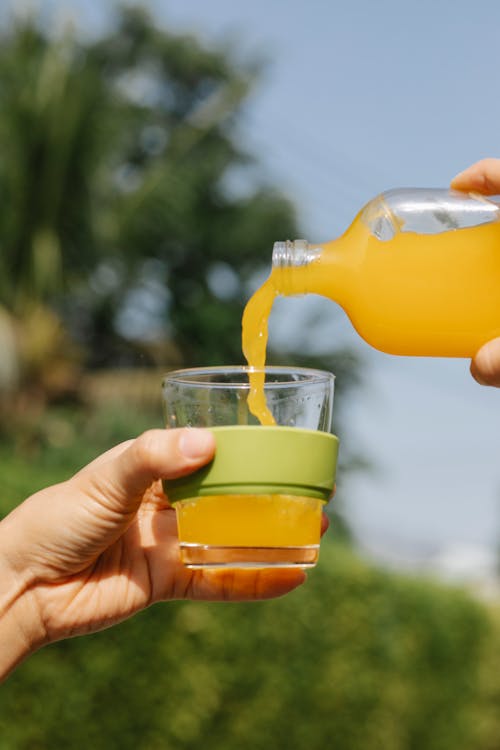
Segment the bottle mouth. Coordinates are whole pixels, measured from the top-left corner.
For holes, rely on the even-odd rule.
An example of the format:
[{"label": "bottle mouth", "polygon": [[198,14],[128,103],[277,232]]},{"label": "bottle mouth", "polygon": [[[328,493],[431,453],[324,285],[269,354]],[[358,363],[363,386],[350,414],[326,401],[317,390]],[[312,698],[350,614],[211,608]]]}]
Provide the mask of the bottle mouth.
[{"label": "bottle mouth", "polygon": [[307,241],[302,239],[297,239],[293,241],[288,240],[286,241],[275,242],[273,247],[272,260],[273,267],[282,268],[286,268],[306,265],[316,258],[319,253],[318,249],[311,247]]},{"label": "bottle mouth", "polygon": [[312,246],[305,240],[298,239],[293,241],[288,240],[274,243],[272,256],[272,268],[280,271],[279,275],[279,280],[277,289],[278,293],[286,295],[291,294],[298,295],[306,293],[308,289],[307,273],[296,274],[295,270],[301,268],[305,269],[315,260],[321,255],[321,248]]}]

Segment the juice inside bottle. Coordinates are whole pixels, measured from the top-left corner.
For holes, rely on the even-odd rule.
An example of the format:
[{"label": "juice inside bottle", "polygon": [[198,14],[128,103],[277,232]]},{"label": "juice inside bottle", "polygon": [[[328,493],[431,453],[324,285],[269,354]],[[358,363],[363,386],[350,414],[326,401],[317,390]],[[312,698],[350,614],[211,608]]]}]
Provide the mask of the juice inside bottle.
[{"label": "juice inside bottle", "polygon": [[[322,252],[310,266],[299,269],[288,293],[301,286],[340,303],[358,332],[368,343],[380,350],[390,354],[422,356],[472,357],[482,344],[500,334],[500,223],[493,223],[423,236],[412,232],[399,232],[391,239],[384,242],[373,236],[359,215],[348,232],[338,240],[324,244]],[[280,288],[282,271],[276,269],[273,283]]]}]

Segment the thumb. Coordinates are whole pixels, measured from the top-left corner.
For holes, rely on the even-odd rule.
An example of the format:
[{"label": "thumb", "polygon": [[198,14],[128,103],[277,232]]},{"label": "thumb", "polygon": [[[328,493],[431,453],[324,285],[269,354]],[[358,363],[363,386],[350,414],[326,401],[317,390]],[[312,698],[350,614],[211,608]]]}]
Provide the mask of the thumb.
[{"label": "thumb", "polygon": [[215,438],[209,430],[196,428],[184,428],[180,429],[159,429],[147,431],[133,441],[123,450],[114,455],[107,461],[99,463],[91,473],[88,469],[75,476],[73,480],[81,479],[88,487],[89,473],[93,475],[94,494],[106,499],[106,504],[110,509],[123,513],[135,512],[145,492],[155,480],[173,478],[187,474],[201,467],[212,459],[215,451]]},{"label": "thumb", "polygon": [[500,159],[494,158],[487,158],[479,161],[458,174],[452,180],[450,185],[453,189],[465,191],[475,191],[487,195],[494,195],[500,191]]},{"label": "thumb", "polygon": [[145,492],[156,479],[173,478],[196,470],[212,458],[215,448],[215,439],[210,431],[190,428],[147,431],[135,440],[118,447],[65,482],[40,491],[23,502],[1,523],[5,531],[1,548],[10,566],[23,581],[29,573],[30,580],[54,579],[57,575],[79,572],[121,536],[130,524],[141,503]]},{"label": "thumb", "polygon": [[500,338],[496,338],[486,344],[480,349],[472,360],[470,369],[473,377],[482,385],[487,385],[500,387]]}]

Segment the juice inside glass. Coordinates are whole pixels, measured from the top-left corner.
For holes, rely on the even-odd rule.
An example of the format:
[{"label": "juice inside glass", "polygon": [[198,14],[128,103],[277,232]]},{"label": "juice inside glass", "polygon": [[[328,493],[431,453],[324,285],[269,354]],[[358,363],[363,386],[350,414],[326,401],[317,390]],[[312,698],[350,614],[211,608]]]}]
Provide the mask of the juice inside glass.
[{"label": "juice inside glass", "polygon": [[318,560],[322,509],[333,491],[338,445],[338,439],[331,434],[334,376],[330,373],[302,368],[263,368],[261,374],[266,402],[276,424],[262,426],[249,410],[247,401],[250,392],[249,369],[244,367],[196,368],[172,372],[164,378],[163,391],[167,427],[203,426],[213,430],[216,440],[216,454],[212,463],[193,474],[165,483],[166,493],[176,509],[181,557],[185,565],[193,568],[212,567],[313,567]]}]

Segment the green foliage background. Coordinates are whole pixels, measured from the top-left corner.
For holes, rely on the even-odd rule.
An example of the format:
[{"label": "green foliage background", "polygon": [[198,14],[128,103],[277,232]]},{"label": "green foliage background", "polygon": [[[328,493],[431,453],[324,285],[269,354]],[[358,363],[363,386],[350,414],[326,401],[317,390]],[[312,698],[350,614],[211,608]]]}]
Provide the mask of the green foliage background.
[{"label": "green foliage background", "polygon": [[[496,610],[472,599],[469,594],[422,579],[388,573],[361,561],[354,550],[339,540],[334,522],[323,543],[319,565],[309,573],[305,587],[280,600],[249,604],[217,604],[178,602],[159,604],[116,627],[94,635],[53,644],[32,656],[0,687],[0,747],[4,750],[102,749],[139,750],[189,750],[200,747],[251,750],[297,750],[329,747],[354,750],[493,750],[500,747],[499,680],[500,628]],[[67,422],[59,411],[49,413],[45,436],[29,463],[17,456],[15,447],[3,444],[0,454],[1,511],[5,512],[35,489],[66,477],[110,443],[130,433],[130,420],[138,429],[154,421],[152,412],[105,409],[75,418],[72,434],[58,432]]]},{"label": "green foliage background", "polygon": [[347,750],[417,750],[470,750],[496,747],[497,711],[485,678],[500,654],[492,649],[493,627],[485,611],[463,594],[418,581],[395,578],[364,565],[342,546],[324,545],[321,562],[304,588],[280,601],[233,606],[184,603],[160,605],[105,633],[52,646],[36,655],[13,675],[4,689],[0,719],[2,746],[6,750],[106,748],[189,749],[202,746],[262,750],[271,746],[285,750],[330,746]]}]

